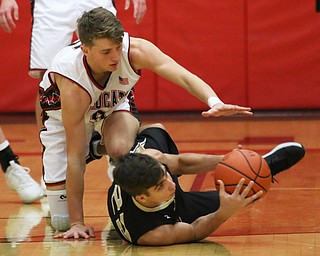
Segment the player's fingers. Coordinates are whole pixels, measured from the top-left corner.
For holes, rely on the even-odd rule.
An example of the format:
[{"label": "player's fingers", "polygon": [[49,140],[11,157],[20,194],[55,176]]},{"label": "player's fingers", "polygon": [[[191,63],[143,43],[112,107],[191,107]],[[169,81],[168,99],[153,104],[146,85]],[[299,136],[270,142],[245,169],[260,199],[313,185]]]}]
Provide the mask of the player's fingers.
[{"label": "player's fingers", "polygon": [[243,145],[239,144],[237,145],[237,149],[244,149]]},{"label": "player's fingers", "polygon": [[95,237],[94,230],[91,226],[88,231],[89,231],[89,236],[91,237]]},{"label": "player's fingers", "polygon": [[123,9],[128,10],[130,6],[130,1],[132,0],[125,0],[125,8]]},{"label": "player's fingers", "polygon": [[240,113],[238,114],[246,115],[250,116],[254,114],[253,113],[249,111],[242,111],[237,113]]},{"label": "player's fingers", "polygon": [[54,235],[53,238],[61,238],[65,235],[62,233],[56,235]]},{"label": "player's fingers", "polygon": [[247,196],[251,189],[254,184],[254,181],[250,181],[243,191],[242,191],[241,195],[243,198],[247,197]]},{"label": "player's fingers", "polygon": [[10,32],[10,26],[9,28],[8,23],[6,19],[5,13],[2,13],[0,17],[0,25],[3,29],[5,32]]},{"label": "player's fingers", "polygon": [[14,20],[13,21],[12,17],[10,13],[6,13],[6,17],[7,23],[13,27],[16,27]]},{"label": "player's fingers", "polygon": [[137,24],[141,23],[142,20],[146,12],[146,5],[145,1],[141,1],[135,9],[134,17],[136,18],[136,22]]},{"label": "player's fingers", "polygon": [[240,194],[240,192],[245,181],[245,179],[243,178],[241,178],[236,187],[233,193],[234,194]]},{"label": "player's fingers", "polygon": [[248,204],[253,202],[259,198],[263,195],[263,191],[261,190],[259,191],[253,195],[247,198],[248,202]]},{"label": "player's fingers", "polygon": [[225,188],[224,184],[222,180],[217,180],[217,182],[219,186],[219,190],[220,194],[221,192],[225,192]]},{"label": "player's fingers", "polygon": [[13,12],[14,18],[15,20],[19,20],[19,10],[17,6],[16,8],[14,8]]}]

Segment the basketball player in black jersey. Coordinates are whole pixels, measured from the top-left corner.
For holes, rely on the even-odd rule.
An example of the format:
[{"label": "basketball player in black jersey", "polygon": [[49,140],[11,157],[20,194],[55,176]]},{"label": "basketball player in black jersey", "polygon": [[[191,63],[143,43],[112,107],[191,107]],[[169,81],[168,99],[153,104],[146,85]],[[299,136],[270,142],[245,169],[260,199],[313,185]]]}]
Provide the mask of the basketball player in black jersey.
[{"label": "basketball player in black jersey", "polygon": [[[220,191],[194,192],[185,192],[179,187],[178,176],[184,174],[207,172],[214,169],[223,156],[199,154],[179,154],[174,142],[165,130],[159,126],[145,129],[138,135],[135,146],[131,151],[141,153],[131,153],[119,159],[114,170],[114,181],[108,192],[108,209],[112,223],[120,236],[126,241],[138,245],[166,245],[198,241],[207,237],[213,232],[224,222],[237,212],[250,204],[262,195],[262,190],[252,196],[246,197],[252,186],[253,182],[240,193],[244,180],[240,180],[233,194],[229,195],[225,191],[223,182],[220,181]],[[279,145],[263,157],[267,162],[270,168],[272,176],[291,167],[303,158],[305,151],[302,145],[294,142]]]}]

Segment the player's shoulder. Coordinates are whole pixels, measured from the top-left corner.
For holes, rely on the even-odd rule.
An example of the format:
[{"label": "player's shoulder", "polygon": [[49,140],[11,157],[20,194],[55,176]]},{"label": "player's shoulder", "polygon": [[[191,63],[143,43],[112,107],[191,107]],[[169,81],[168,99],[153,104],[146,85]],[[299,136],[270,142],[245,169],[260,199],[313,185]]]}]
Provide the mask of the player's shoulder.
[{"label": "player's shoulder", "polygon": [[80,53],[82,54],[81,46],[81,42],[78,40],[73,43],[63,48],[59,51],[57,55],[61,58],[63,59],[67,59],[71,57],[69,56],[75,56],[79,54]]},{"label": "player's shoulder", "polygon": [[71,44],[61,49],[55,56],[52,63],[53,66],[57,66],[59,65],[66,66],[70,65],[71,66],[75,65],[79,58],[82,60],[83,53],[81,49],[81,42],[78,40]]}]

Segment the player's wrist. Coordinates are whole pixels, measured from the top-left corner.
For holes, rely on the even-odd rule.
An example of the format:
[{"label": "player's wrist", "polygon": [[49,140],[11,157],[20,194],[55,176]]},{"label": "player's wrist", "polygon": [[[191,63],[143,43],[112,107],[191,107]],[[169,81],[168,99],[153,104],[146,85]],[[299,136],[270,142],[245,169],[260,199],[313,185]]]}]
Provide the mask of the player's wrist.
[{"label": "player's wrist", "polygon": [[207,103],[210,108],[212,108],[217,104],[219,103],[224,104],[219,98],[220,97],[214,96],[212,96],[208,98]]},{"label": "player's wrist", "polygon": [[84,222],[82,222],[78,221],[80,222],[75,222],[71,224],[70,223],[70,228],[71,228],[78,225],[83,226],[85,226]]}]

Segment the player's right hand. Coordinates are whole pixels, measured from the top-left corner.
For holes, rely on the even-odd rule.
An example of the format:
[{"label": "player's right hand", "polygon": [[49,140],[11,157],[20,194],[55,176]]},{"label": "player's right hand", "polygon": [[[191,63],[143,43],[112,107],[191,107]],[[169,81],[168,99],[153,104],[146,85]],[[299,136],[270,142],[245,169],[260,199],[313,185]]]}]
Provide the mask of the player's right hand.
[{"label": "player's right hand", "polygon": [[17,21],[19,18],[19,9],[17,4],[15,0],[3,0],[1,5],[0,8],[0,25],[5,32],[11,33],[12,31],[16,26],[15,21]]},{"label": "player's right hand", "polygon": [[216,103],[212,108],[207,111],[203,111],[202,114],[203,117],[207,117],[214,116],[212,117],[225,116],[229,116],[237,114],[246,115],[253,115],[253,114],[250,107],[244,107],[236,105],[227,104],[221,103]]},{"label": "player's right hand", "polygon": [[54,238],[63,238],[65,239],[72,238],[76,239],[83,238],[87,239],[95,237],[94,231],[92,227],[88,227],[81,224],[77,224],[73,226],[69,229],[69,230],[65,232],[54,236]]}]

